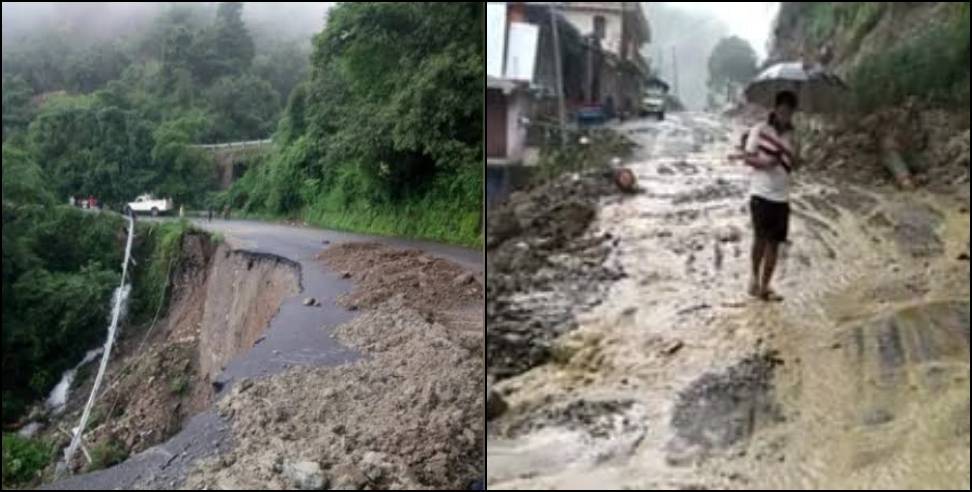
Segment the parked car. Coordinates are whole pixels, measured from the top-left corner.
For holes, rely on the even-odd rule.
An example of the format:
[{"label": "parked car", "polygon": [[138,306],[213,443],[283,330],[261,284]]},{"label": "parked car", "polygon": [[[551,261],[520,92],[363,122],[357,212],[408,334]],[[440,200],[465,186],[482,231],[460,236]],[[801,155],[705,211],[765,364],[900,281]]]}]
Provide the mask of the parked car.
[{"label": "parked car", "polygon": [[577,110],[577,117],[578,125],[582,127],[589,127],[602,125],[608,121],[608,117],[606,109],[600,105],[583,106]]},{"label": "parked car", "polygon": [[660,121],[664,120],[668,102],[668,97],[669,85],[660,79],[656,78],[651,78],[646,85],[639,106],[639,113],[642,117],[653,116]]},{"label": "parked car", "polygon": [[640,113],[642,117],[653,116],[660,121],[664,120],[666,109],[666,96],[664,92],[656,90],[647,90],[642,99],[640,109]]},{"label": "parked car", "polygon": [[136,214],[149,214],[155,217],[173,212],[175,208],[172,199],[157,199],[150,195],[146,194],[138,197],[135,201],[128,203],[126,211],[130,211]]}]

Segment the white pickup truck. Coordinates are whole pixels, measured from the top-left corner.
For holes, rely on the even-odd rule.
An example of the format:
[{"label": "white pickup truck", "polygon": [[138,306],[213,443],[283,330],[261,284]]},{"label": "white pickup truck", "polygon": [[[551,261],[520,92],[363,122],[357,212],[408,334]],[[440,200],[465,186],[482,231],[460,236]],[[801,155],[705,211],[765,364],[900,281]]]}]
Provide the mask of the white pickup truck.
[{"label": "white pickup truck", "polygon": [[135,201],[128,203],[127,208],[132,212],[139,214],[150,214],[154,217],[164,214],[171,213],[174,209],[174,204],[172,199],[156,199],[150,195],[143,195],[138,197]]}]

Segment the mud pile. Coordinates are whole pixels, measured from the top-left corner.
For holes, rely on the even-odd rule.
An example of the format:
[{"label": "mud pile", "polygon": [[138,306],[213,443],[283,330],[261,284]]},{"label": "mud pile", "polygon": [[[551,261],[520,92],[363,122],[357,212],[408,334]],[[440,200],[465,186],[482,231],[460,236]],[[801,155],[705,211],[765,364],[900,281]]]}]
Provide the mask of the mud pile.
[{"label": "mud pile", "polygon": [[608,170],[580,175],[565,176],[526,192],[514,194],[504,206],[490,213],[487,240],[487,349],[488,373],[498,380],[511,377],[544,363],[550,356],[550,344],[554,339],[576,327],[573,315],[601,303],[608,284],[624,276],[620,270],[606,265],[610,250],[618,241],[609,235],[588,235],[588,228],[595,218],[598,205],[602,198],[618,194]]},{"label": "mud pile", "polygon": [[860,118],[845,117],[840,121],[823,122],[818,120],[801,134],[803,154],[808,169],[822,174],[835,180],[865,186],[894,183],[892,177],[882,160],[879,142],[884,138],[893,139],[901,149],[901,154],[918,184],[926,186],[935,191],[950,191],[957,186],[969,186],[969,128],[961,116],[937,110],[922,110],[913,105],[882,110]]},{"label": "mud pile", "polygon": [[[398,296],[337,329],[336,336],[343,342],[362,350],[367,356],[354,364],[331,368],[293,370],[266,380],[244,382],[218,405],[221,415],[232,419],[238,447],[229,454],[204,463],[187,481],[186,488],[255,489],[284,489],[297,487],[308,478],[328,489],[465,489],[483,473],[484,392],[482,332],[457,331],[429,321]],[[311,470],[307,473],[294,473],[295,469]]]},{"label": "mud pile", "polygon": [[376,243],[340,243],[318,254],[318,259],[354,282],[354,290],[349,294],[342,296],[338,301],[347,307],[373,308],[399,294],[404,295],[407,304],[423,312],[436,312],[482,302],[483,295],[482,280],[454,263],[427,255],[417,250],[399,250]]}]

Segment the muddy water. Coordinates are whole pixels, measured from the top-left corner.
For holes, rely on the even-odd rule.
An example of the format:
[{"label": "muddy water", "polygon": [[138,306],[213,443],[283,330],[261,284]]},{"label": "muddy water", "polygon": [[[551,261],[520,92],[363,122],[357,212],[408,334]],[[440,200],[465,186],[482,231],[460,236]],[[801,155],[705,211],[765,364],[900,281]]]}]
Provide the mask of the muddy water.
[{"label": "muddy water", "polygon": [[969,488],[969,263],[956,258],[969,250],[968,203],[944,197],[847,186],[836,177],[798,176],[794,184],[791,247],[776,288],[787,300],[780,304],[753,302],[744,294],[749,270],[746,169],[725,159],[741,129],[717,117],[689,113],[663,123],[632,122],[623,129],[642,146],[632,166],[644,191],[623,201],[604,204],[591,234],[609,233],[621,240],[613,254],[628,276],[614,284],[606,302],[579,317],[579,328],[559,339],[556,361],[497,385],[512,407],[509,413],[489,426],[487,469],[489,488],[687,488],[786,489]]}]

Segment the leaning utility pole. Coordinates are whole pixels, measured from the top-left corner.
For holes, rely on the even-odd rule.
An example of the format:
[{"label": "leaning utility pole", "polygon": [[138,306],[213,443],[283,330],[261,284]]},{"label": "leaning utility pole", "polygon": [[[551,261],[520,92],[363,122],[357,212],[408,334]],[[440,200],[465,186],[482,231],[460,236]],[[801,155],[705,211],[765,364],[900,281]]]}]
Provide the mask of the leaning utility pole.
[{"label": "leaning utility pole", "polygon": [[674,94],[676,98],[679,97],[679,83],[678,70],[677,59],[676,48],[673,44],[672,49],[673,80],[674,90]]},{"label": "leaning utility pole", "polygon": [[561,148],[565,149],[567,144],[566,121],[566,110],[563,83],[563,78],[560,42],[556,11],[556,3],[552,2],[549,7],[551,23],[556,81],[556,89],[558,100],[558,106],[561,141]]}]

